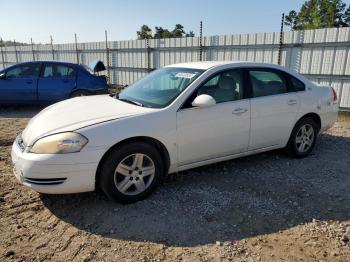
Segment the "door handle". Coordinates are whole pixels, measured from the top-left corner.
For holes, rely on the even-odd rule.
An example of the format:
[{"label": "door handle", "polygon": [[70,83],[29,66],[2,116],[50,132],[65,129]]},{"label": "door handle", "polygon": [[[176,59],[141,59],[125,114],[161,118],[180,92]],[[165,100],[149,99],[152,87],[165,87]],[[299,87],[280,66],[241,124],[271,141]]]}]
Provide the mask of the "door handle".
[{"label": "door handle", "polygon": [[28,84],[32,84],[34,82],[31,80],[27,80],[26,83]]},{"label": "door handle", "polygon": [[69,81],[70,80],[65,80],[67,79],[63,80],[64,83],[68,83]]},{"label": "door handle", "polygon": [[244,113],[248,111],[247,109],[243,108],[237,108],[233,110],[232,114],[239,115]]},{"label": "door handle", "polygon": [[293,105],[297,104],[297,100],[292,99],[288,101],[288,105]]}]

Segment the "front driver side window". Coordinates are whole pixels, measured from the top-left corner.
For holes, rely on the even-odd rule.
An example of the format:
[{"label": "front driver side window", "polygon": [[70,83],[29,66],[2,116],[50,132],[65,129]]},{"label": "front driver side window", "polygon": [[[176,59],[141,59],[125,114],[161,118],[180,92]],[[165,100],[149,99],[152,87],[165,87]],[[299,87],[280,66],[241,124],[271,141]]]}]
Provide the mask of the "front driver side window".
[{"label": "front driver side window", "polygon": [[206,94],[211,96],[215,99],[216,103],[220,103],[225,102],[239,100],[243,98],[243,80],[241,70],[237,69],[233,69],[235,70],[230,70],[222,72],[212,77],[208,80],[199,88],[197,92],[197,96],[202,94]]},{"label": "front driver side window", "polygon": [[6,78],[8,79],[27,78],[38,77],[40,69],[40,64],[33,63],[31,64],[24,64],[14,67],[10,69],[6,72]]},{"label": "front driver side window", "polygon": [[7,71],[6,73],[6,77],[7,79],[11,79],[20,78],[21,72],[21,70],[19,66],[12,68]]}]

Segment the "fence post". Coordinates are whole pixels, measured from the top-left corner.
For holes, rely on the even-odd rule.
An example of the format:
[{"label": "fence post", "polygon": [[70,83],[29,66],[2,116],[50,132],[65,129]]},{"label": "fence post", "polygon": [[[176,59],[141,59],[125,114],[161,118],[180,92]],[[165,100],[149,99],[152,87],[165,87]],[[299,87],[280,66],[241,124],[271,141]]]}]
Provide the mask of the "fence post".
[{"label": "fence post", "polygon": [[280,32],[279,48],[278,53],[278,64],[281,65],[282,51],[283,39],[283,35],[284,19],[284,13],[282,13],[281,27]]},{"label": "fence post", "polygon": [[50,42],[52,54],[52,60],[55,60],[54,50],[53,43],[53,39],[51,34],[50,37]]},{"label": "fence post", "polygon": [[18,55],[16,46],[16,42],[14,39],[14,48],[16,60],[16,63],[18,63]]},{"label": "fence post", "polygon": [[77,35],[75,32],[75,42],[76,52],[77,64],[79,64],[79,59],[78,46],[77,39]]},{"label": "fence post", "polygon": [[203,50],[202,41],[202,21],[200,21],[200,33],[199,42],[199,46],[200,50],[198,51],[200,51],[199,56],[200,61],[202,61],[202,54]]},{"label": "fence post", "polygon": [[0,47],[2,59],[3,69],[5,68],[4,54],[3,51],[3,41],[1,37],[0,40]]},{"label": "fence post", "polygon": [[147,71],[150,72],[151,70],[151,60],[150,62],[151,58],[150,56],[151,54],[151,50],[149,44],[149,40],[147,37],[146,42],[147,58]]},{"label": "fence post", "polygon": [[31,41],[31,46],[33,58],[33,61],[35,61],[35,56],[33,44],[32,38],[30,39]]},{"label": "fence post", "polygon": [[107,64],[107,71],[108,79],[108,83],[110,83],[110,67],[109,54],[108,39],[107,34],[107,30],[105,30],[105,42],[106,48]]}]

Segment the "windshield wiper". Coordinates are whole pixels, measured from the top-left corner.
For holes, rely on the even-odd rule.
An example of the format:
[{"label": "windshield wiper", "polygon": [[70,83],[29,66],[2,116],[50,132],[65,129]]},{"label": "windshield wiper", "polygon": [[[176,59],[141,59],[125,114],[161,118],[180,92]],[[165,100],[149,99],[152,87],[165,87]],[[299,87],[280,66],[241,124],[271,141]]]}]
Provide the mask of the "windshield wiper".
[{"label": "windshield wiper", "polygon": [[127,103],[133,104],[139,106],[144,107],[144,105],[142,103],[135,101],[125,98],[121,98],[119,97],[119,93],[116,93],[114,97],[119,100]]},{"label": "windshield wiper", "polygon": [[121,98],[117,97],[118,100],[128,103],[143,107],[145,106],[142,104],[142,103],[128,99],[124,98]]}]

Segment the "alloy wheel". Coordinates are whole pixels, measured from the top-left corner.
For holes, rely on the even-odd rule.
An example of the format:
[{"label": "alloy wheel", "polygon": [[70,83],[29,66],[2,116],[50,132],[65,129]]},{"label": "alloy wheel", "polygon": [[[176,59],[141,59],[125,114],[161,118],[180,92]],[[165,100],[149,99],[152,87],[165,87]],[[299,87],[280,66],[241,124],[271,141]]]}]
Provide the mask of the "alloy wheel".
[{"label": "alloy wheel", "polygon": [[118,165],[115,171],[114,176],[114,183],[119,192],[125,195],[136,195],[140,194],[146,190],[151,184],[154,178],[155,174],[155,165],[153,161],[150,157],[145,154],[140,153],[136,153],[128,156],[123,159]]},{"label": "alloy wheel", "polygon": [[305,153],[307,151],[312,147],[315,137],[315,132],[313,127],[309,124],[304,124],[306,125],[301,126],[297,133],[295,141],[296,146],[297,150],[301,153]]}]

